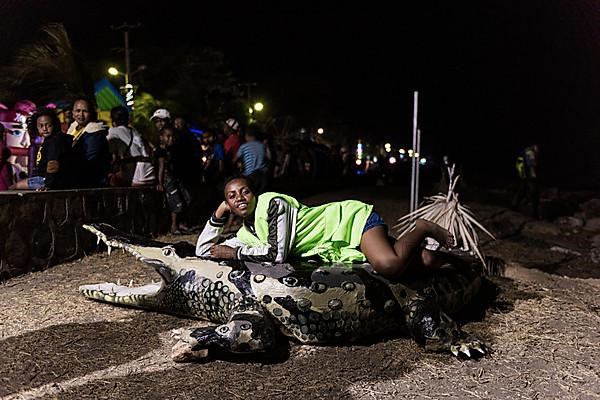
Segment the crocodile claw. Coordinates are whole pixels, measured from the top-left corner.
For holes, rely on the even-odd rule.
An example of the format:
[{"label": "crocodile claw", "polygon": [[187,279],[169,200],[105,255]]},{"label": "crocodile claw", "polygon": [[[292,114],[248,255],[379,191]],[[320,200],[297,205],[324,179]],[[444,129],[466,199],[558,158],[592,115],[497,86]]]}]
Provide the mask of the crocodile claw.
[{"label": "crocodile claw", "polygon": [[455,342],[454,344],[450,344],[449,349],[452,354],[457,357],[461,354],[469,358],[474,358],[480,355],[486,354],[486,352],[484,344],[478,340],[474,338],[469,339],[464,341]]}]

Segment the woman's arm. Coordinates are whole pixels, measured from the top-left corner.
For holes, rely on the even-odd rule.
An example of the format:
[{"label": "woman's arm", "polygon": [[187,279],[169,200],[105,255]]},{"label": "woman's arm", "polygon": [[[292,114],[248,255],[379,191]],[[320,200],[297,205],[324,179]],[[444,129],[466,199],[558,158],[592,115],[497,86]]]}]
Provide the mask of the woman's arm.
[{"label": "woman's arm", "polygon": [[233,256],[227,257],[226,254],[212,254],[216,251],[210,249],[214,247],[225,247],[234,248],[243,244],[237,240],[233,241],[229,240],[224,242],[224,246],[216,246],[221,236],[224,226],[227,221],[230,210],[226,202],[223,201],[208,220],[203,230],[198,238],[196,246],[196,255],[199,256],[206,257],[211,256],[216,258],[233,258]]}]

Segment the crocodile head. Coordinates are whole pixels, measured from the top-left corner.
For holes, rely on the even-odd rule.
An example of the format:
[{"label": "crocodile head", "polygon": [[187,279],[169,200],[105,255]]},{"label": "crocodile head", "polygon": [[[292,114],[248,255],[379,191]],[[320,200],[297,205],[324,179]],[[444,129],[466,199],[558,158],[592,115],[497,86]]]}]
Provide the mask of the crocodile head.
[{"label": "crocodile head", "polygon": [[83,225],[85,229],[95,234],[99,240],[106,244],[110,255],[111,249],[118,248],[134,256],[138,260],[151,266],[157,271],[161,278],[159,282],[133,287],[109,282],[80,286],[79,290],[85,297],[96,300],[135,307],[176,312],[173,308],[173,304],[166,304],[169,292],[173,292],[175,286],[180,289],[188,281],[195,279],[197,266],[201,266],[202,261],[195,257],[194,266],[185,258],[194,255],[194,247],[188,243],[169,244],[123,233],[107,224],[100,223]]}]

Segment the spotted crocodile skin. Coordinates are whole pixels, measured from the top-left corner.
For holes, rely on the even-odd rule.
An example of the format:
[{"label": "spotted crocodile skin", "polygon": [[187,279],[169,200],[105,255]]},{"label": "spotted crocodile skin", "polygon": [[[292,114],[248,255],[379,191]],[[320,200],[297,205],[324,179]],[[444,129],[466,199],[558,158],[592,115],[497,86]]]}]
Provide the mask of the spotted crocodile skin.
[{"label": "spotted crocodile skin", "polygon": [[203,350],[217,350],[234,353],[265,352],[273,348],[279,333],[306,344],[330,344],[354,341],[376,335],[408,334],[429,350],[447,351],[469,357],[475,352],[482,354],[486,351],[483,343],[460,330],[450,317],[467,304],[479,291],[483,277],[482,268],[475,258],[455,257],[458,265],[447,265],[432,275],[409,279],[402,282],[388,280],[374,272],[369,264],[351,264],[318,265],[310,262],[292,264],[260,264],[235,261],[219,262],[194,256],[194,246],[188,243],[169,244],[125,234],[105,224],[83,225],[110,248],[121,248],[143,262],[154,267],[161,277],[161,282],[138,287],[130,287],[109,283],[81,286],[79,290],[85,297],[101,301],[208,320],[221,325],[204,328],[174,330],[173,336],[176,340],[172,357],[178,361],[189,361],[206,354]]}]

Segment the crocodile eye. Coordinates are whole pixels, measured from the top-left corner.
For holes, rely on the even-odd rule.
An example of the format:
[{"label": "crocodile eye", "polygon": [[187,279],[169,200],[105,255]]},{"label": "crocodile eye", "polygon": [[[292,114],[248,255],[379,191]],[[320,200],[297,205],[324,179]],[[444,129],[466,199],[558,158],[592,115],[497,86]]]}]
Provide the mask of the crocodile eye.
[{"label": "crocodile eye", "polygon": [[162,249],[162,252],[165,257],[169,257],[174,255],[175,253],[174,249],[170,247],[166,247]]}]

